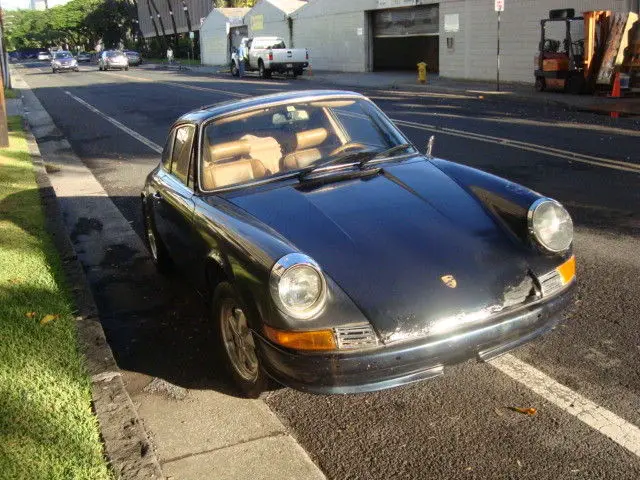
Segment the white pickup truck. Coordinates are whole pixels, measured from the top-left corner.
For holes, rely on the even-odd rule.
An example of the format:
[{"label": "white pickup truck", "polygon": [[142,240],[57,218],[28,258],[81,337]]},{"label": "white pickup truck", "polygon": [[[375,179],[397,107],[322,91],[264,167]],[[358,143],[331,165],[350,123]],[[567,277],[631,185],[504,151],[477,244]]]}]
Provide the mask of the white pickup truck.
[{"label": "white pickup truck", "polygon": [[[278,37],[265,37],[243,38],[242,42],[245,46],[245,71],[258,71],[260,78],[269,78],[273,72],[282,73],[290,73],[294,76],[302,75],[304,68],[308,67],[309,63],[309,55],[308,50],[304,48],[288,49],[283,39]],[[236,50],[232,56],[231,67],[231,71],[234,76],[239,76],[239,58]]]}]

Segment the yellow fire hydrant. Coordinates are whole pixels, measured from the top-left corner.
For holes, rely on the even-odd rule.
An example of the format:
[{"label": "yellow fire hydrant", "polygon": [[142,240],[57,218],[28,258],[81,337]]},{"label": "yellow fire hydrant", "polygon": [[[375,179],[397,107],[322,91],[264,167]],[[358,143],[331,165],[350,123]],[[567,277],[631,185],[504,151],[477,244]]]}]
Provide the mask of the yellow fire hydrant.
[{"label": "yellow fire hydrant", "polygon": [[423,62],[421,62],[417,64],[418,70],[418,82],[423,84],[427,82],[427,63]]}]

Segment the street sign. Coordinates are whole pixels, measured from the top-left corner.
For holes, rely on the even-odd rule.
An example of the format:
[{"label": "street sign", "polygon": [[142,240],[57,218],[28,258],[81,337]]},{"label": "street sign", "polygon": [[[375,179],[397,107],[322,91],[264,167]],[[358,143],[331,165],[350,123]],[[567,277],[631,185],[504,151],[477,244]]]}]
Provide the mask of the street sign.
[{"label": "street sign", "polygon": [[496,12],[500,12],[504,11],[505,1],[506,0],[493,0],[495,1],[494,6],[494,8]]}]

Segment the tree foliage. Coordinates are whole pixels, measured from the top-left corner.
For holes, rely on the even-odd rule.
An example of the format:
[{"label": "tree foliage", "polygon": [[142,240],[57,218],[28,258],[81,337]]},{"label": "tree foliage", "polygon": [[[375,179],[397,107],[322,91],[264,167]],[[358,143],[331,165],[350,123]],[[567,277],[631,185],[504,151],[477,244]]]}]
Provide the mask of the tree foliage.
[{"label": "tree foliage", "polygon": [[134,21],[137,17],[137,9],[130,0],[72,0],[66,4],[42,11],[34,10],[21,10],[5,13],[7,49],[32,48],[55,46],[65,46],[92,49],[101,39],[106,48],[111,48],[137,33]]}]

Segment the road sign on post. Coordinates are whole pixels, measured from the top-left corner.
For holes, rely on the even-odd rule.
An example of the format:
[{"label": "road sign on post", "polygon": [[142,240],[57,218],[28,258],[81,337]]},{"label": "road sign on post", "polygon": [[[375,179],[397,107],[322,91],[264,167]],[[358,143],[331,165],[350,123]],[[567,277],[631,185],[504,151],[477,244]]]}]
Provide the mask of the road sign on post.
[{"label": "road sign on post", "polygon": [[501,12],[504,11],[505,0],[494,0],[494,8],[497,13],[497,55],[496,59],[497,63],[497,71],[496,73],[497,83],[496,85],[497,91],[500,91],[500,30]]}]

